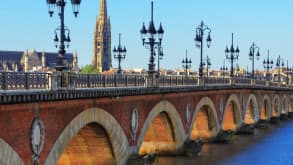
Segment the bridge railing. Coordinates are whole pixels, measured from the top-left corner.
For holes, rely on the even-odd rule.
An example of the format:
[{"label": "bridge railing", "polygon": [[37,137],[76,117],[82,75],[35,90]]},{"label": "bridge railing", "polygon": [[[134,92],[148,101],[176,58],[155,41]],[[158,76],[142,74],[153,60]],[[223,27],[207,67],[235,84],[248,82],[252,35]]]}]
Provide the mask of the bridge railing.
[{"label": "bridge railing", "polygon": [[[127,87],[146,87],[148,76],[146,75],[116,74],[105,75],[103,74],[90,74],[68,73],[64,75],[59,73],[43,73],[33,72],[29,73],[13,72],[0,72],[0,90],[30,90],[34,89],[49,90],[54,90],[70,88],[72,89],[87,88],[104,88]],[[232,79],[229,77],[204,77],[201,79],[195,76],[169,76],[161,75],[157,80],[158,86],[162,87],[183,86],[198,86],[205,85],[209,86],[230,85],[251,85],[264,86],[289,88],[293,87],[282,82],[277,82],[262,80],[253,80],[249,78],[245,77],[235,77]]]},{"label": "bridge railing", "polygon": [[159,86],[178,86],[193,85],[197,85],[198,83],[198,78],[194,76],[160,76],[158,82],[159,80]]},{"label": "bridge railing", "polygon": [[0,72],[0,89],[3,90],[15,90],[42,89],[49,89],[51,85],[51,74],[49,73],[33,73],[35,72],[30,73],[12,72]]},{"label": "bridge railing", "polygon": [[265,86],[267,85],[267,81],[265,80],[255,80],[255,83],[256,85]]},{"label": "bridge railing", "polygon": [[251,83],[252,79],[245,77],[234,77],[234,83],[237,84],[253,84]]},{"label": "bridge railing", "polygon": [[141,75],[125,75],[113,74],[109,75],[95,74],[71,74],[69,77],[70,83],[70,87],[73,88],[93,88],[120,87],[133,87],[144,86],[145,82],[145,76]]},{"label": "bridge railing", "polygon": [[276,87],[280,86],[279,85],[279,83],[277,82],[269,81],[269,86]]},{"label": "bridge railing", "polygon": [[230,78],[224,77],[204,77],[204,84],[207,85],[223,85],[230,84],[231,80]]}]

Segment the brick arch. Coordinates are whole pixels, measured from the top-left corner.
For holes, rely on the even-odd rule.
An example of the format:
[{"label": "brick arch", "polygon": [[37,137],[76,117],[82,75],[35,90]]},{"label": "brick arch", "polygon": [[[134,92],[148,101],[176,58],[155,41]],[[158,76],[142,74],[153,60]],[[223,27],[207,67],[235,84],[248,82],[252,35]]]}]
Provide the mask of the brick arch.
[{"label": "brick arch", "polygon": [[10,145],[0,138],[0,164],[3,165],[24,165],[24,163],[17,153],[16,153]]},{"label": "brick arch", "polygon": [[213,102],[209,97],[203,97],[199,102],[196,107],[195,109],[195,113],[194,113],[191,125],[192,127],[191,126],[189,134],[190,136],[193,130],[195,126],[196,128],[196,124],[195,120],[200,110],[205,106],[207,106],[208,109],[212,116],[211,117],[212,120],[211,123],[213,126],[213,127],[210,133],[211,133],[211,137],[213,137],[217,135],[220,130],[220,127],[217,112]]},{"label": "brick arch", "polygon": [[289,104],[287,95],[283,95],[281,103],[281,108],[280,113],[283,114],[287,114],[289,111]]},{"label": "brick arch", "polygon": [[[281,106],[280,98],[279,95],[275,94],[277,95],[274,95],[272,104],[271,113],[271,117],[278,117],[280,116]],[[274,111],[276,107],[275,108],[276,101],[278,104],[277,110],[277,114],[278,115],[274,116],[273,110]]]},{"label": "brick arch", "polygon": [[290,95],[289,100],[289,108],[288,112],[293,112],[293,95]]},{"label": "brick arch", "polygon": [[261,119],[262,113],[266,113],[262,111],[265,111],[265,105],[266,107],[265,102],[266,100],[268,104],[268,105],[266,114],[263,115],[266,115],[266,118],[261,120],[267,120],[271,117],[271,115],[272,103],[270,98],[266,93],[263,97],[261,106],[260,111],[260,119]]},{"label": "brick arch", "polygon": [[235,116],[234,116],[236,120],[236,128],[234,129],[238,129],[242,126],[243,122],[242,119],[241,115],[242,116],[240,103],[236,94],[231,94],[228,99],[225,106],[224,112],[222,118],[222,122],[221,127],[223,130],[224,119],[225,121],[225,116],[227,112],[228,106],[229,108],[230,103],[234,103],[236,107],[234,108],[236,108],[235,112]]},{"label": "brick arch", "polygon": [[251,119],[253,123],[247,123],[250,124],[256,124],[254,123],[258,122],[260,114],[259,108],[257,103],[258,103],[256,98],[254,94],[250,94],[247,100],[244,111],[245,115],[244,113],[244,117],[243,121],[246,122],[244,121],[248,119],[246,119],[249,115],[248,113],[250,112],[248,111],[250,107],[249,108],[250,104],[251,102],[253,107],[253,110],[252,108],[253,112],[253,119]]},{"label": "brick arch", "polygon": [[71,121],[62,132],[53,146],[44,164],[49,165],[56,164],[59,158],[70,142],[79,131],[89,123],[96,123],[102,126],[106,131],[110,139],[111,143],[113,147],[113,152],[118,165],[126,163],[129,153],[129,143],[125,134],[121,127],[114,117],[110,114],[104,110],[97,108],[92,108],[86,110],[82,112]]},{"label": "brick arch", "polygon": [[146,135],[148,129],[152,124],[155,118],[162,113],[166,113],[171,121],[171,123],[173,127],[174,131],[173,129],[174,134],[176,151],[181,149],[183,146],[185,138],[185,134],[184,129],[181,118],[176,109],[170,102],[166,101],[161,101],[153,107],[151,111],[148,115],[147,119],[145,120],[144,125],[139,136],[137,143],[138,151],[142,145],[144,138]]}]

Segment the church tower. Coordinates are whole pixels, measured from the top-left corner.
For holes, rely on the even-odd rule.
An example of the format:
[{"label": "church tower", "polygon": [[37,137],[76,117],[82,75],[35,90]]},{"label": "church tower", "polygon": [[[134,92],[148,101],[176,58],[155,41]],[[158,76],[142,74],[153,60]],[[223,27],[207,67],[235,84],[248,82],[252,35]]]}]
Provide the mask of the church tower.
[{"label": "church tower", "polygon": [[112,67],[111,46],[111,30],[110,17],[107,16],[107,5],[106,0],[100,0],[100,7],[99,16],[96,21],[96,24],[94,32],[94,50],[92,60],[92,65],[100,71],[108,71]]}]

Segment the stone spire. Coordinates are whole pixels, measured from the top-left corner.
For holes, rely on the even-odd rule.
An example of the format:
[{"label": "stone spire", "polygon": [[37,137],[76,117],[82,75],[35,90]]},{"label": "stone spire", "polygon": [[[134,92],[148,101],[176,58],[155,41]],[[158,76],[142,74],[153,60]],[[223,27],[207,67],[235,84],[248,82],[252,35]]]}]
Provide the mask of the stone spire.
[{"label": "stone spire", "polygon": [[107,14],[107,7],[106,0],[100,0],[100,7],[99,16],[96,20],[96,24],[94,32],[94,50],[92,60],[92,65],[100,71],[105,71],[109,70],[112,66],[111,49],[111,30],[110,19]]},{"label": "stone spire", "polygon": [[101,21],[106,22],[107,18],[107,7],[106,0],[100,0],[100,4],[99,17],[99,21]]}]

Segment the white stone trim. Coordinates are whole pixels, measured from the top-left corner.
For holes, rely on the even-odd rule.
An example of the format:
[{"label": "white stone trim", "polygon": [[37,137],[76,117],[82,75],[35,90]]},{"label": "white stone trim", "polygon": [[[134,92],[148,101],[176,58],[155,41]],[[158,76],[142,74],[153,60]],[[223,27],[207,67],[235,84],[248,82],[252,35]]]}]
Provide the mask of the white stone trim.
[{"label": "white stone trim", "polygon": [[24,165],[24,163],[23,161],[10,145],[0,138],[0,164],[3,165]]}]

